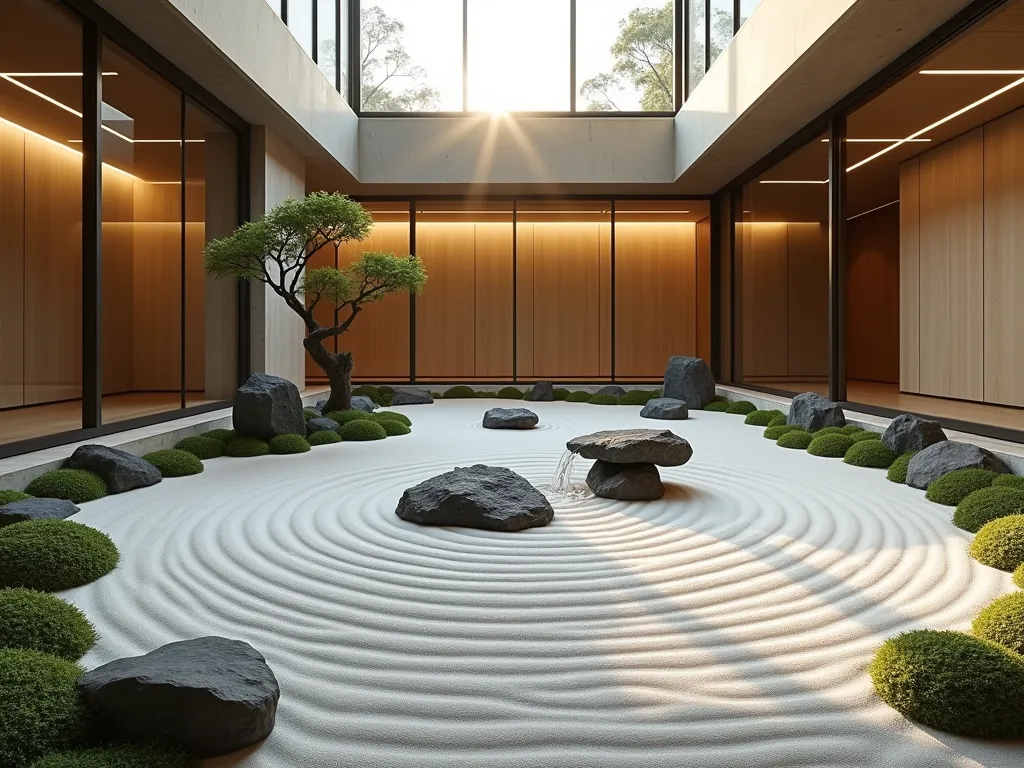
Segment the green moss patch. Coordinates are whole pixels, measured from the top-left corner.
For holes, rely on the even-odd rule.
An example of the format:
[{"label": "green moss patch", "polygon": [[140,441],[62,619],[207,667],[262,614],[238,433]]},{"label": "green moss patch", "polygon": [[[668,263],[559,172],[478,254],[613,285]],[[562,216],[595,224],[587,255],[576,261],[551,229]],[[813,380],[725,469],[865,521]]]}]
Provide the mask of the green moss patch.
[{"label": "green moss patch", "polygon": [[308,422],[311,418],[318,418],[321,416],[320,412],[315,409],[311,408],[303,408],[303,414],[304,420]]},{"label": "green moss patch", "polygon": [[781,415],[775,417],[770,420],[767,426],[770,427],[787,426],[787,418],[785,415]]},{"label": "green moss patch", "polygon": [[993,481],[992,485],[998,487],[1009,487],[1024,491],[1024,476],[1015,475],[1003,473],[998,475],[998,477]]},{"label": "green moss patch", "polygon": [[525,394],[520,390],[514,387],[505,387],[498,390],[497,396],[502,399],[507,399],[522,400]]},{"label": "green moss patch", "polygon": [[187,452],[201,460],[207,460],[220,457],[224,455],[226,444],[222,441],[201,436],[191,436],[180,441],[175,445],[175,449]]},{"label": "green moss patch", "polygon": [[745,425],[750,425],[762,427],[768,427],[772,421],[780,417],[785,418],[781,411],[775,410],[755,410],[747,415],[744,421]]},{"label": "green moss patch", "polygon": [[176,478],[200,474],[205,470],[201,460],[192,453],[184,450],[176,449],[167,449],[149,453],[141,457],[157,468],[163,478]]},{"label": "green moss patch", "polygon": [[256,438],[246,437],[240,437],[232,441],[226,445],[225,455],[237,458],[248,458],[262,456],[269,454],[270,450],[269,446],[267,442]]},{"label": "green moss patch", "polygon": [[854,466],[882,469],[889,469],[898,456],[879,440],[862,440],[853,443],[844,456],[844,462]]},{"label": "green moss patch", "polygon": [[58,469],[46,473],[32,480],[25,490],[29,495],[42,498],[51,498],[69,500],[77,504],[93,501],[106,496],[108,491],[105,481],[98,475],[90,471],[79,469]]},{"label": "green moss patch", "polygon": [[971,544],[970,555],[980,562],[991,567],[1006,571],[1013,571],[1024,563],[1024,514],[1016,514],[992,520],[981,527]]},{"label": "green moss patch", "polygon": [[236,431],[232,429],[214,429],[202,434],[201,436],[207,438],[217,440],[223,443],[227,443],[233,441],[238,436]]},{"label": "green moss patch", "polygon": [[410,427],[398,421],[385,419],[378,422],[384,429],[387,436],[398,436],[407,435],[411,433]]},{"label": "green moss patch", "polygon": [[1015,570],[1013,574],[1013,580],[1014,584],[1024,590],[1024,564]]},{"label": "green moss patch", "polygon": [[553,388],[553,395],[556,401],[565,401],[570,393],[569,389],[563,388]]},{"label": "green moss patch", "polygon": [[[1024,592],[1016,592],[999,598],[981,612],[972,625],[972,631],[976,636],[996,643],[1018,654],[1024,654]],[[1023,689],[1019,693],[1024,694]]]},{"label": "green moss patch", "polygon": [[936,503],[951,506],[956,506],[973,492],[991,486],[998,473],[991,470],[976,468],[956,470],[938,478],[929,485],[926,492],[926,498]]},{"label": "green moss patch", "polygon": [[826,435],[815,434],[807,449],[808,453],[815,456],[829,458],[844,458],[847,452],[854,444],[850,437],[839,433],[831,433]]},{"label": "green moss patch", "polygon": [[651,399],[655,399],[658,395],[657,391],[639,390],[631,390],[619,397],[617,401],[619,405],[643,406],[647,404]]},{"label": "green moss patch", "polygon": [[593,394],[585,391],[573,391],[568,394],[566,398],[566,402],[578,403],[589,402]]},{"label": "green moss patch", "polygon": [[313,447],[339,443],[342,441],[340,435],[336,432],[332,430],[322,430],[312,434],[308,439],[309,445]]},{"label": "green moss patch", "polygon": [[743,400],[739,400],[729,404],[725,411],[726,413],[736,415],[749,415],[757,410],[756,406],[751,402]]},{"label": "green moss patch", "polygon": [[12,490],[0,490],[0,506],[27,499],[32,498],[31,495],[23,492]]},{"label": "green moss patch", "polygon": [[600,394],[594,394],[589,398],[588,403],[596,405],[618,405],[618,398],[612,395]]},{"label": "green moss patch", "polygon": [[361,411],[355,409],[343,411],[333,411],[325,415],[326,418],[336,421],[340,426],[352,421],[365,420],[370,418],[371,414]]},{"label": "green moss patch", "polygon": [[381,422],[386,420],[397,421],[407,426],[411,427],[412,423],[408,416],[394,411],[380,411],[373,414],[371,420]]},{"label": "green moss patch", "polygon": [[846,435],[851,436],[861,433],[865,431],[862,427],[855,425],[849,424],[839,429],[840,429],[841,433]]},{"label": "green moss patch", "polygon": [[351,396],[362,396],[367,397],[376,404],[380,404],[382,395],[380,390],[378,388],[371,385],[360,385],[351,391]]},{"label": "green moss patch", "polygon": [[1024,514],[1024,492],[1011,487],[989,487],[975,491],[966,497],[956,508],[953,515],[953,524],[962,529],[971,532],[978,532],[986,524],[994,520],[1013,515]]},{"label": "green moss patch", "polygon": [[270,453],[277,455],[285,455],[306,453],[311,450],[310,444],[305,437],[299,435],[289,434],[278,435],[271,439],[268,444]]},{"label": "green moss patch", "polygon": [[910,461],[917,452],[915,451],[909,451],[896,457],[896,458],[890,466],[887,475],[888,480],[895,483],[906,484],[909,465]]},{"label": "green moss patch", "polygon": [[66,520],[34,520],[0,528],[0,587],[21,587],[51,592],[64,590],[90,583],[114,569],[119,559],[117,548],[105,534],[86,525]]},{"label": "green moss patch", "polygon": [[381,440],[387,438],[387,433],[383,425],[374,421],[364,420],[359,420],[346,423],[340,428],[339,433],[343,441],[362,441]]},{"label": "green moss patch", "polygon": [[199,764],[195,759],[181,752],[153,746],[122,745],[108,748],[91,748],[53,754],[47,756],[32,764],[30,768],[196,768]]},{"label": "green moss patch", "polygon": [[713,412],[720,412],[724,413],[730,407],[728,401],[714,400],[707,404],[703,409],[704,411]]},{"label": "green moss patch", "polygon": [[813,435],[805,431],[799,429],[795,429],[784,434],[777,440],[777,445],[784,448],[806,450],[814,439]]},{"label": "green moss patch", "polygon": [[985,738],[1019,738],[1024,735],[1024,658],[991,641],[956,632],[922,630],[903,634],[889,640],[879,649],[869,670],[876,692],[890,706],[912,721],[958,735]]},{"label": "green moss patch", "polygon": [[847,435],[856,443],[864,441],[880,441],[881,434],[877,432],[865,430],[861,430],[861,431]]},{"label": "green moss patch", "polygon": [[54,595],[39,591],[20,588],[0,589],[0,648],[12,648],[38,651],[72,661],[78,661],[95,643],[97,638],[95,630],[82,612],[76,607]]},{"label": "green moss patch", "polygon": [[812,432],[815,437],[819,437],[836,434],[839,435],[846,435],[843,427],[830,426],[832,427],[825,427]]},{"label": "green moss patch", "polygon": [[776,441],[784,435],[794,431],[800,431],[798,427],[791,425],[781,424],[783,425],[770,426],[766,428],[763,434],[764,438]]},{"label": "green moss patch", "polygon": [[444,395],[444,399],[457,399],[472,398],[476,397],[475,391],[469,386],[460,385],[452,387],[445,391]]}]

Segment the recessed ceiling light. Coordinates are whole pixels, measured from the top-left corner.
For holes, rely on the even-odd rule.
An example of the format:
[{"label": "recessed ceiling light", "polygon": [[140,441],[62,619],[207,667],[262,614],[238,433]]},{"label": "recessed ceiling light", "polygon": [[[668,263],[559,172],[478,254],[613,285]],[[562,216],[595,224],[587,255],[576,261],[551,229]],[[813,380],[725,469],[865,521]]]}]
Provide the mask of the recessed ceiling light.
[{"label": "recessed ceiling light", "polygon": [[926,75],[983,75],[1006,76],[1019,76],[1024,75],[1024,70],[998,70],[968,69],[952,69],[950,70],[921,70],[919,74]]},{"label": "recessed ceiling light", "polygon": [[[919,138],[910,140],[904,139],[884,139],[862,138],[847,138],[846,143],[897,143],[901,142],[906,143],[924,143],[931,142],[933,139],[923,138]],[[821,139],[822,143],[828,143],[829,139]]]},{"label": "recessed ceiling light", "polygon": [[[19,73],[0,73],[3,76],[16,78],[39,77],[79,77],[83,76],[83,72],[23,72]],[[102,76],[116,76],[118,72],[103,72]]]},{"label": "recessed ceiling light", "polygon": [[828,180],[827,179],[823,181],[813,180],[762,180],[758,183],[763,184],[827,184]]}]

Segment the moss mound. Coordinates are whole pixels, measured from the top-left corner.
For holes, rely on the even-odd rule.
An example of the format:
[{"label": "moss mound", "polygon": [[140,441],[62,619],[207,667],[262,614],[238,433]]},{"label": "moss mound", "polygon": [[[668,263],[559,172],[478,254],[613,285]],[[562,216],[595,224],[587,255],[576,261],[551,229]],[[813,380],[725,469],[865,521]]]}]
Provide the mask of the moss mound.
[{"label": "moss mound", "polygon": [[657,391],[639,390],[630,390],[618,398],[618,405],[644,406],[652,399],[658,397]]},{"label": "moss mound", "polygon": [[1024,564],[1015,570],[1013,574],[1013,581],[1015,585],[1023,589],[1024,589]]},{"label": "moss mound", "polygon": [[381,401],[381,392],[378,388],[371,385],[360,385],[351,391],[351,396],[365,396],[375,403],[379,405]]},{"label": "moss mound", "polygon": [[590,397],[588,401],[590,404],[601,405],[618,405],[618,398],[612,395],[600,394],[595,394]]},{"label": "moss mound", "polygon": [[312,408],[303,408],[303,414],[304,420],[308,422],[311,419],[320,417],[320,413],[316,410]]},{"label": "moss mound", "polygon": [[90,583],[114,569],[119,559],[118,549],[105,534],[86,525],[66,520],[34,520],[15,524],[0,529],[0,587],[21,587],[51,592],[64,590]]},{"label": "moss mound", "polygon": [[524,393],[520,390],[514,387],[504,387],[498,390],[497,395],[499,398],[521,400],[524,398]]},{"label": "moss mound", "polygon": [[790,432],[799,430],[797,426],[781,424],[782,425],[771,426],[767,427],[764,432],[763,437],[771,440],[776,441],[784,435]]},{"label": "moss mound", "polygon": [[411,428],[412,424],[411,419],[406,415],[393,411],[380,411],[372,414],[372,420],[382,423],[385,421],[397,421]]},{"label": "moss mound", "polygon": [[728,401],[718,400],[713,400],[703,408],[704,411],[715,412],[726,412],[729,407],[730,407]]},{"label": "moss mound", "polygon": [[444,395],[444,399],[455,399],[472,398],[476,397],[475,391],[469,386],[460,385],[452,387],[445,391]]},{"label": "moss mound", "polygon": [[396,420],[382,420],[378,422],[384,429],[387,436],[400,436],[412,433],[410,427]]},{"label": "moss mound", "polygon": [[267,442],[256,438],[244,437],[240,437],[226,444],[225,455],[238,458],[247,458],[267,455],[271,451]]},{"label": "moss mound", "polygon": [[851,438],[843,434],[831,433],[826,435],[815,434],[807,449],[808,453],[815,456],[829,458],[844,458],[847,452],[854,444]]},{"label": "moss mound", "polygon": [[496,392],[490,391],[477,391],[475,395],[476,398],[484,399],[489,398],[496,398],[497,396]]},{"label": "moss mound", "polygon": [[159,470],[163,478],[177,478],[199,474],[204,471],[204,466],[199,458],[190,452],[178,449],[165,449],[146,454],[142,458],[150,463]]},{"label": "moss mound", "polygon": [[277,455],[286,455],[306,453],[311,450],[310,444],[305,437],[298,435],[288,434],[274,436],[269,442],[269,447],[270,453]]},{"label": "moss mound", "polygon": [[7,768],[22,768],[45,754],[74,747],[84,739],[88,731],[88,720],[83,700],[76,683],[84,671],[75,663],[33,650],[3,649],[0,653],[0,712],[4,713],[0,726],[0,766]]},{"label": "moss mound", "polygon": [[565,401],[575,403],[589,402],[592,395],[592,393],[581,391],[572,391],[567,396]]},{"label": "moss mound", "polygon": [[214,429],[202,434],[201,436],[207,438],[221,441],[221,442],[226,443],[230,442],[237,438],[237,432],[232,429]]},{"label": "moss mound", "polygon": [[896,457],[896,458],[890,466],[887,475],[888,480],[895,483],[906,484],[909,463],[917,451],[909,451]]},{"label": "moss mound", "polygon": [[998,475],[998,477],[993,481],[992,485],[998,487],[1009,487],[1024,491],[1024,476],[1015,475],[1003,473]]},{"label": "moss mound", "polygon": [[1024,514],[1015,514],[993,520],[981,527],[971,544],[970,555],[980,562],[991,567],[1006,571],[1013,571],[1024,563]]},{"label": "moss mound", "polygon": [[23,492],[12,490],[0,490],[0,506],[1,506],[33,497],[31,495]]},{"label": "moss mound", "polygon": [[387,433],[385,428],[382,424],[368,420],[359,420],[346,423],[340,428],[339,433],[343,441],[362,441],[381,440],[387,438]]},{"label": "moss mound", "polygon": [[322,430],[312,434],[308,439],[308,443],[312,447],[338,443],[342,441],[339,434],[332,430]]},{"label": "moss mound", "polygon": [[936,503],[951,506],[956,506],[973,492],[991,486],[998,473],[987,469],[973,468],[952,471],[934,480],[928,487],[926,493],[926,498]]},{"label": "moss mound", "polygon": [[856,443],[866,441],[880,441],[881,437],[881,433],[865,430],[847,435]]},{"label": "moss mound", "polygon": [[553,388],[553,394],[556,401],[565,401],[570,393],[569,389],[561,388]]},{"label": "moss mound", "polygon": [[806,450],[810,445],[814,438],[810,433],[800,429],[794,429],[782,435],[777,441],[777,445],[784,448],[793,449]]},{"label": "moss mound", "polygon": [[106,496],[108,491],[105,481],[98,475],[90,471],[78,469],[58,469],[46,473],[32,480],[26,489],[27,494],[37,497],[69,500],[77,504],[92,501]]},{"label": "moss mound", "polygon": [[1016,592],[999,598],[981,612],[972,625],[972,631],[976,636],[998,644],[1018,654],[1024,654],[1024,592]]},{"label": "moss mound", "polygon": [[755,410],[747,415],[744,421],[745,425],[750,425],[762,427],[768,427],[772,421],[780,417],[785,418],[781,411],[775,410]]},{"label": "moss mound", "polygon": [[1011,487],[990,487],[974,491],[957,506],[953,516],[953,524],[964,530],[976,533],[986,524],[994,520],[1014,515],[1024,514],[1024,492]]},{"label": "moss mound", "polygon": [[767,425],[768,427],[787,426],[787,418],[784,414],[773,418]]},{"label": "moss mound", "polygon": [[965,736],[988,738],[1018,738],[1024,735],[1024,658],[995,643],[958,632],[922,630],[905,633],[889,640],[879,649],[869,670],[877,693],[888,704],[910,720],[948,732]]},{"label": "moss mound", "polygon": [[109,748],[83,749],[49,755],[33,763],[30,768],[196,768],[199,762],[184,753],[153,746],[123,745]]},{"label": "moss mound", "polygon": [[393,403],[394,393],[382,393],[380,403],[381,406],[389,406]]},{"label": "moss mound", "polygon": [[183,439],[175,445],[175,449],[189,453],[201,460],[207,460],[220,457],[224,455],[226,444],[222,441],[201,436],[191,436]]},{"label": "moss mound", "polygon": [[97,638],[94,628],[78,608],[55,596],[44,592],[19,588],[0,590],[0,648],[12,648],[37,651],[72,661],[78,661],[95,643]]},{"label": "moss mound", "polygon": [[736,415],[749,415],[757,410],[756,406],[752,403],[744,400],[736,401],[728,405],[725,411],[726,413]]},{"label": "moss mound", "polygon": [[811,433],[816,437],[836,434],[839,435],[846,435],[843,427],[830,426],[832,427],[824,427]]},{"label": "moss mound", "polygon": [[844,456],[844,462],[854,466],[882,469],[889,469],[898,456],[879,440],[856,440]]},{"label": "moss mound", "polygon": [[357,410],[347,410],[345,411],[332,411],[325,415],[326,418],[334,420],[341,426],[352,421],[363,420],[370,418],[371,414]]},{"label": "moss mound", "polygon": [[378,387],[379,393],[383,396],[393,396],[395,393],[395,389],[388,385],[382,385]]},{"label": "moss mound", "polygon": [[866,431],[861,427],[855,425],[849,424],[839,429],[842,433],[850,436]]}]

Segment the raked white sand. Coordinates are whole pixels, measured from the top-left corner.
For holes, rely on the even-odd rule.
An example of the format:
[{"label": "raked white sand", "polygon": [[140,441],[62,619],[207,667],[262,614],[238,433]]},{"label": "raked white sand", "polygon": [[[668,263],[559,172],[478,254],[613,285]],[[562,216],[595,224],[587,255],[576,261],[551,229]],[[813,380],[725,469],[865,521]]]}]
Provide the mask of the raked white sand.
[{"label": "raked white sand", "polygon": [[[402,409],[414,420],[413,434],[375,443],[327,445],[302,456],[212,460],[204,473],[89,504],[77,518],[110,534],[124,558],[116,571],[91,585],[65,593],[93,619],[102,638],[83,663],[88,667],[185,638],[213,634],[246,640],[266,655],[283,688],[276,729],[261,747],[207,765],[255,768],[719,768],[796,766],[924,768],[1021,765],[1023,745],[966,740],[912,725],[875,699],[865,667],[884,638],[915,627],[966,629],[981,607],[1012,588],[1009,576],[976,563],[966,553],[967,536],[949,523],[951,511],[885,479],[885,473],[778,448],[737,416],[698,412],[685,423],[640,420],[638,408],[559,403],[533,403],[543,425],[531,432],[484,431],[478,424],[489,400],[446,402]],[[693,443],[695,456],[685,467],[661,470],[670,490],[662,501],[635,503],[590,499],[556,505],[555,521],[547,527],[514,534],[421,527],[399,520],[393,511],[404,488],[455,466],[479,462],[510,467],[536,484],[548,483],[568,439],[597,429],[670,426]],[[580,461],[576,476],[582,481],[590,462]]]}]

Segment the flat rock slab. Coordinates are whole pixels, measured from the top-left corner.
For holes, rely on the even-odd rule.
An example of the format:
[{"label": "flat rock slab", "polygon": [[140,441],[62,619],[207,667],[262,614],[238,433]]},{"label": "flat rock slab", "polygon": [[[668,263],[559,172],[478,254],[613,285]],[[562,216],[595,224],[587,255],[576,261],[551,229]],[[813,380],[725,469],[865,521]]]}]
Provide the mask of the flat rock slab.
[{"label": "flat rock slab", "polygon": [[163,646],[143,656],[118,659],[84,674],[78,681],[87,703],[97,711],[101,725],[116,738],[139,742],[168,742],[198,757],[213,757],[230,753],[259,742],[268,736],[274,727],[280,690],[275,676],[262,655],[247,643],[220,637],[204,637]]},{"label": "flat rock slab", "polygon": [[625,464],[615,464],[602,461],[596,461],[587,475],[586,484],[598,497],[619,500],[655,500],[664,497],[664,488],[656,466],[647,463]]},{"label": "flat rock slab", "polygon": [[525,400],[534,402],[549,401],[554,401],[553,383],[549,382],[537,382],[530,391],[526,395]]},{"label": "flat rock slab", "polygon": [[433,398],[427,390],[416,388],[405,388],[396,390],[392,402],[391,406],[430,404],[434,402]]},{"label": "flat rock slab", "polygon": [[317,418],[312,418],[306,422],[306,429],[307,435],[311,435],[319,431],[337,431],[340,426],[338,422],[332,419],[322,417]]},{"label": "flat rock slab", "polygon": [[647,402],[640,412],[640,416],[643,418],[663,420],[683,420],[688,419],[688,410],[687,403],[681,400],[670,398],[656,398]]},{"label": "flat rock slab", "polygon": [[351,409],[369,413],[373,412],[376,406],[372,400],[369,397],[361,395],[355,395],[351,397]]},{"label": "flat rock slab", "polygon": [[65,462],[65,467],[71,469],[81,469],[93,472],[103,478],[110,493],[116,494],[157,484],[162,481],[162,476],[155,466],[141,458],[116,448],[93,444],[78,447]]},{"label": "flat rock slab", "polygon": [[396,509],[396,514],[404,520],[424,525],[468,527],[486,530],[509,532],[547,525],[553,519],[554,511],[547,499],[523,477],[509,469],[479,465],[456,469],[429,479],[405,491]]},{"label": "flat rock slab", "polygon": [[667,430],[643,429],[603,431],[575,438],[565,444],[568,450],[585,458],[620,464],[648,463],[663,466],[680,466],[688,462],[693,454],[690,444],[684,439]]},{"label": "flat rock slab", "polygon": [[305,434],[305,425],[302,402],[296,385],[286,379],[262,373],[254,373],[235,393],[233,400],[233,426],[239,435],[267,440],[282,434]]},{"label": "flat rock slab", "polygon": [[513,429],[518,430],[535,428],[539,422],[539,418],[537,414],[525,408],[494,408],[486,411],[483,420],[483,427],[489,429]]},{"label": "flat rock slab", "polygon": [[787,418],[787,424],[798,427],[809,432],[814,432],[827,427],[842,427],[846,425],[845,415],[841,407],[836,403],[816,393],[808,392],[799,395],[793,398]]},{"label": "flat rock slab", "polygon": [[716,397],[714,376],[704,359],[684,356],[673,356],[668,362],[664,378],[663,397],[682,400],[691,408],[701,410]]},{"label": "flat rock slab", "polygon": [[909,414],[902,414],[893,419],[882,435],[882,441],[889,449],[898,454],[904,453],[908,451],[919,451],[933,444],[948,440],[938,421],[925,419]]},{"label": "flat rock slab", "polygon": [[595,394],[598,395],[606,395],[618,398],[626,394],[626,390],[622,387],[617,385],[609,385],[599,389]]},{"label": "flat rock slab", "polygon": [[907,474],[907,485],[924,491],[933,481],[950,472],[961,469],[980,468],[992,470],[999,473],[1006,473],[1010,471],[1003,461],[989,451],[973,444],[946,440],[935,443],[916,454],[909,463]]},{"label": "flat rock slab", "polygon": [[59,520],[64,519],[79,512],[80,508],[70,501],[58,499],[42,498],[31,498],[16,501],[0,507],[0,527],[33,520]]}]

